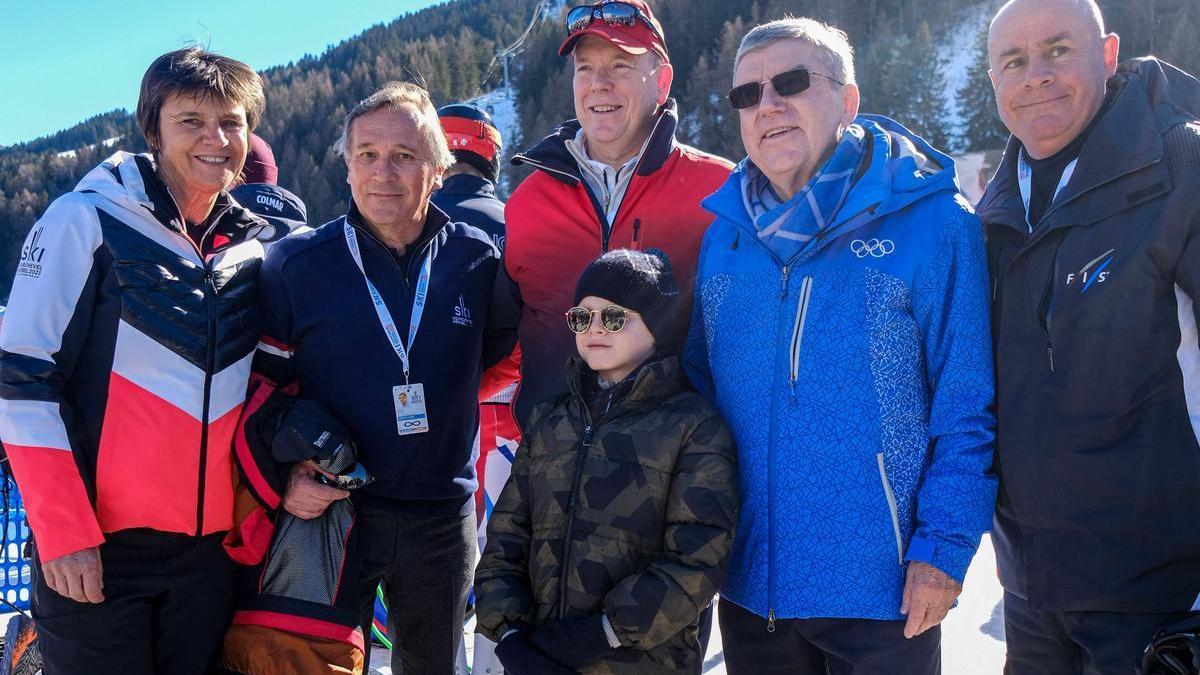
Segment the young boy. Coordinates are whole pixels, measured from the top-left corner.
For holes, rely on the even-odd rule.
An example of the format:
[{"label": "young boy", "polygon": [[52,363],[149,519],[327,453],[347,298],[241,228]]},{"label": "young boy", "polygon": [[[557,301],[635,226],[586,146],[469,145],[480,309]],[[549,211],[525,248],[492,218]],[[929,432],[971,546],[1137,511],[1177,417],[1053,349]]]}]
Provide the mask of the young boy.
[{"label": "young boy", "polygon": [[577,283],[574,307],[566,312],[568,327],[575,332],[579,357],[570,361],[570,395],[534,410],[510,476],[490,519],[486,548],[476,575],[479,631],[500,644],[495,651],[509,675],[572,673],[700,673],[703,657],[696,624],[723,578],[737,518],[737,477],[734,445],[725,424],[714,409],[688,385],[677,358],[657,347],[673,333],[678,293],[667,259],[659,251],[615,250],[590,263]]}]

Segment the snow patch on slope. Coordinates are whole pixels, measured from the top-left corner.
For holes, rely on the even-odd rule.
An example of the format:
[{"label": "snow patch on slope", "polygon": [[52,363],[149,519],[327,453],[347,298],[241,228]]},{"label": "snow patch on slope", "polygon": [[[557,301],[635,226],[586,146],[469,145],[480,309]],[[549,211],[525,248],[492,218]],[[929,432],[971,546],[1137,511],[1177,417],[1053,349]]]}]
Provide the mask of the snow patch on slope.
[{"label": "snow patch on slope", "polygon": [[975,44],[979,30],[988,24],[992,11],[992,2],[988,1],[961,10],[942,37],[941,43],[946,45],[947,59],[942,67],[946,86],[942,93],[946,114],[948,135],[952,149],[960,151],[966,147],[967,115],[958,96],[959,90],[966,85],[975,54]]},{"label": "snow patch on slope", "polygon": [[[503,158],[509,158],[515,149],[521,147],[521,124],[517,109],[516,92],[511,88],[501,87],[471,99],[467,102],[486,111],[492,116],[493,121],[500,132],[504,148]],[[503,167],[506,162],[502,161],[502,170],[500,174],[498,187],[501,194],[509,194],[508,176]]]},{"label": "snow patch on slope", "polygon": [[[99,144],[101,147],[108,148],[114,146],[123,136],[118,136],[102,140]],[[78,150],[69,150],[67,151],[57,153],[57,157],[62,158],[76,158]],[[94,144],[89,144],[82,149],[90,149],[96,146]]]}]

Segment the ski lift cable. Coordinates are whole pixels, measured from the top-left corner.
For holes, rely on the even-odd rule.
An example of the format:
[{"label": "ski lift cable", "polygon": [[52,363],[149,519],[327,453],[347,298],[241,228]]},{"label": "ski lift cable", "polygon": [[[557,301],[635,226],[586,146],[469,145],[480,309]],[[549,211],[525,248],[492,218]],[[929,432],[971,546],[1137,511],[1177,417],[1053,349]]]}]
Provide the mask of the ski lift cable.
[{"label": "ski lift cable", "polygon": [[518,53],[532,32],[542,14],[549,9],[550,0],[540,0],[533,12],[528,26],[520,36],[510,44],[502,49],[498,50],[486,69],[474,93],[473,97],[480,94],[484,85],[490,78],[499,59],[508,57]]}]

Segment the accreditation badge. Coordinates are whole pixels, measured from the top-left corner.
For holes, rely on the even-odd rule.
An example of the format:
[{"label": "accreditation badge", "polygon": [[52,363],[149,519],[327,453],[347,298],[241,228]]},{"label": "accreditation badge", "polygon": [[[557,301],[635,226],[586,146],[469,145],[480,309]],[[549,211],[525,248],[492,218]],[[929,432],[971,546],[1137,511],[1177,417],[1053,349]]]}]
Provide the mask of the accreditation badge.
[{"label": "accreditation badge", "polygon": [[393,387],[393,399],[399,436],[428,432],[429,429],[425,398],[422,384],[400,385]]}]

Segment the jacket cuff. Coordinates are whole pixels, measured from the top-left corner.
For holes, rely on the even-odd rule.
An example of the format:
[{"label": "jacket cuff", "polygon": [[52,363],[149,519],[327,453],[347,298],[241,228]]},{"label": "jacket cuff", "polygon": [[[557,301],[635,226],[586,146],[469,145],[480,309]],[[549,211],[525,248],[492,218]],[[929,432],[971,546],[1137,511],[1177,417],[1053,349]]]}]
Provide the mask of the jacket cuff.
[{"label": "jacket cuff", "polygon": [[946,574],[960,584],[962,584],[971,561],[976,551],[976,547],[962,547],[943,540],[936,540],[918,535],[914,535],[910,541],[904,562],[924,562],[929,564]]}]

